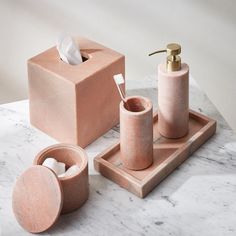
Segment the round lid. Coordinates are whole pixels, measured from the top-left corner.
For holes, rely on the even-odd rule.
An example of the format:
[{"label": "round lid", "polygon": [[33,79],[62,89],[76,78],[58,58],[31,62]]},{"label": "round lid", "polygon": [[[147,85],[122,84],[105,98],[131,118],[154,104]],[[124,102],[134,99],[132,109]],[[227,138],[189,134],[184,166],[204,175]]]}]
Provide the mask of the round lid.
[{"label": "round lid", "polygon": [[33,233],[37,233],[42,232],[46,230],[52,226],[56,221],[60,214],[62,207],[63,201],[63,197],[61,185],[57,177],[54,172],[47,168],[41,165],[35,165],[26,170],[19,178],[16,183],[14,188],[13,193],[12,203],[13,211],[19,224],[26,230]]}]

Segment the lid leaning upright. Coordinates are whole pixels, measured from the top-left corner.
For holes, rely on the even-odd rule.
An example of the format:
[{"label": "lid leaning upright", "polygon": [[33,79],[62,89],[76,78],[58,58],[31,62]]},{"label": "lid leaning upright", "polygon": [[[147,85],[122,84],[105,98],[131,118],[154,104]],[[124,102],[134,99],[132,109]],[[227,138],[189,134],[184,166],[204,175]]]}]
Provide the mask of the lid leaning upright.
[{"label": "lid leaning upright", "polygon": [[61,212],[63,201],[63,193],[61,185],[59,180],[53,171],[46,167],[39,165],[35,165],[26,170],[19,178],[16,183],[13,192],[12,203],[13,211],[19,224],[26,230],[32,233],[37,233],[42,232],[48,229],[55,223],[59,216]]}]

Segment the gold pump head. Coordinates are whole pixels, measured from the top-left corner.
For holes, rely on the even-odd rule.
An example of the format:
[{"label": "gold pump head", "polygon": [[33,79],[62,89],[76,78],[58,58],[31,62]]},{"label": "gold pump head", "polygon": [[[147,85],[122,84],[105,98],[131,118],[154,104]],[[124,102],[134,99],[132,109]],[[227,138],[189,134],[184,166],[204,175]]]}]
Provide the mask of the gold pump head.
[{"label": "gold pump head", "polygon": [[181,69],[181,60],[180,56],[178,56],[181,52],[181,46],[179,44],[173,43],[171,43],[166,46],[166,49],[160,50],[154,52],[149,54],[149,56],[153,55],[157,53],[161,53],[165,52],[167,53],[166,66],[167,71],[177,71]]}]

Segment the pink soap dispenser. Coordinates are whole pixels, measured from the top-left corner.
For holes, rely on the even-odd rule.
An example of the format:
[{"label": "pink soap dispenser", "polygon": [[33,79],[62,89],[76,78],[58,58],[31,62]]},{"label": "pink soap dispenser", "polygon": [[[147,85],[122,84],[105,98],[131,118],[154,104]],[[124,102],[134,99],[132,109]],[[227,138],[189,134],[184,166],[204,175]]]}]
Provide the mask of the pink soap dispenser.
[{"label": "pink soap dispenser", "polygon": [[166,52],[167,56],[166,63],[158,64],[158,125],[159,133],[163,136],[169,138],[179,138],[184,136],[188,133],[189,123],[189,68],[187,64],[181,63],[181,59],[179,55],[181,52],[181,45],[174,43],[172,43],[167,45],[166,49],[157,51],[148,55],[150,56],[157,53]]}]

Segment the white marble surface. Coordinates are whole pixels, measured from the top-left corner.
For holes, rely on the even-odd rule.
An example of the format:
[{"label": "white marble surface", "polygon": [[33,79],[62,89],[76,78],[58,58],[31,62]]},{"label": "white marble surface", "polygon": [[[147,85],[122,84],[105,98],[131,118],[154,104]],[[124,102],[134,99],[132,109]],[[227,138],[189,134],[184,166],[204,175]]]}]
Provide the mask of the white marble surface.
[{"label": "white marble surface", "polygon": [[[217,120],[218,124],[216,135],[207,142],[144,199],[140,199],[98,174],[93,167],[93,158],[100,152],[118,140],[119,136],[119,127],[116,127],[85,149],[89,155],[90,197],[86,204],[79,210],[71,214],[61,216],[55,226],[42,235],[146,235],[178,235],[185,236],[200,235],[219,236],[236,235],[236,140],[233,132],[213,105],[195,83],[191,79],[190,94],[190,102],[191,108],[201,112]],[[0,220],[1,227],[0,235],[28,235],[18,224],[13,215],[11,207],[11,196],[14,182],[21,173],[32,165],[33,158],[41,149],[57,142],[31,126],[29,122],[28,111],[28,100],[0,106]],[[140,94],[151,98],[156,108],[157,100],[157,82],[154,77],[148,76],[142,81],[136,82],[132,81],[128,82],[129,94]]]}]

